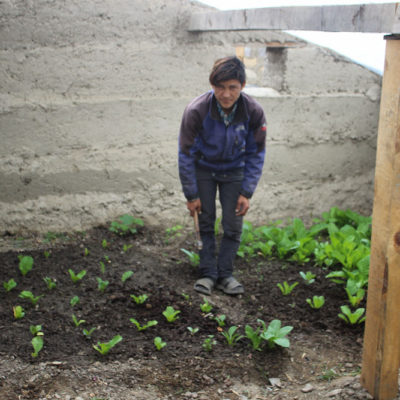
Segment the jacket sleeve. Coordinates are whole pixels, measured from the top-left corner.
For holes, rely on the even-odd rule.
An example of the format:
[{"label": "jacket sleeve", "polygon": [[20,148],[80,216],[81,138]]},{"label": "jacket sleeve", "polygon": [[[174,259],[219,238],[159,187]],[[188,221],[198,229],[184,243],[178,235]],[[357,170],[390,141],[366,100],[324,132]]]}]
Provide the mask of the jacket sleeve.
[{"label": "jacket sleeve", "polygon": [[265,115],[260,105],[257,104],[257,107],[252,112],[250,116],[250,125],[249,123],[250,132],[247,138],[246,145],[245,162],[244,177],[240,193],[247,198],[251,198],[255,190],[262,173],[265,155],[265,151],[266,135],[267,131]]},{"label": "jacket sleeve", "polygon": [[199,197],[197,184],[195,166],[195,156],[193,153],[192,148],[195,142],[197,136],[201,128],[201,118],[198,112],[189,104],[184,111],[181,123],[179,137],[179,146],[178,159],[179,175],[183,192],[187,200],[193,200]]}]

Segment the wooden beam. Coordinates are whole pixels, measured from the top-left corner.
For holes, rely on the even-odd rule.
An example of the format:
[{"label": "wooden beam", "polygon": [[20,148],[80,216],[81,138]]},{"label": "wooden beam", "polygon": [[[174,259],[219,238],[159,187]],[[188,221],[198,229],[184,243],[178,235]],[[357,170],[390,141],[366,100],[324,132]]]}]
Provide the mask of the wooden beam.
[{"label": "wooden beam", "polygon": [[400,221],[400,41],[400,35],[390,35],[387,39],[386,45],[385,66],[382,87],[375,176],[375,189],[373,215],[370,267],[368,290],[366,322],[365,328],[361,382],[375,399],[386,400],[395,398],[398,392],[398,375],[400,363]]},{"label": "wooden beam", "polygon": [[383,4],[347,5],[325,6],[276,7],[241,10],[217,11],[195,14],[191,16],[189,31],[243,30],[298,30],[344,32],[366,32],[389,33],[400,33],[400,28],[396,11],[398,3],[387,3]]}]

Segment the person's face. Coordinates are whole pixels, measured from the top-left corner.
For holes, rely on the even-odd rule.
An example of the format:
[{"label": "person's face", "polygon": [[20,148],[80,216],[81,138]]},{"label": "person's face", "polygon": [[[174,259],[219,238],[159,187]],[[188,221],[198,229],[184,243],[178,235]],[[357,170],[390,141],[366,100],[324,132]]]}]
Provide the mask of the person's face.
[{"label": "person's face", "polygon": [[232,108],[235,103],[238,99],[240,95],[241,91],[244,87],[245,83],[242,85],[236,78],[231,80],[223,81],[218,83],[218,85],[212,85],[217,101],[219,102],[222,108],[225,112],[229,112]]}]

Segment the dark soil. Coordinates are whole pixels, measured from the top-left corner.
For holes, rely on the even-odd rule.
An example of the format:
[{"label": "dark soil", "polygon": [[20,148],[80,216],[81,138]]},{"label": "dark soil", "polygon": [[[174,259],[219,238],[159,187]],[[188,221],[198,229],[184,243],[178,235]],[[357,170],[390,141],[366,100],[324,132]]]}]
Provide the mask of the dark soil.
[{"label": "dark soil", "polygon": [[[239,388],[247,387],[248,398],[302,398],[301,386],[309,382],[326,383],[337,376],[357,374],[359,370],[363,326],[350,327],[337,317],[341,306],[347,303],[344,288],[325,279],[327,271],[312,265],[298,265],[280,260],[257,258],[236,261],[235,277],[245,285],[246,293],[235,298],[216,291],[207,299],[213,306],[211,313],[205,314],[200,309],[204,296],[192,290],[197,273],[179,248],[194,249],[194,240],[191,235],[166,241],[165,232],[145,228],[134,236],[122,237],[110,232],[107,227],[99,227],[81,235],[65,236],[48,243],[41,239],[34,243],[8,238],[14,249],[0,253],[0,282],[16,279],[18,286],[8,293],[0,287],[0,355],[3,361],[0,367],[0,399],[75,398],[79,393],[84,399],[165,398],[179,398],[238,399]],[[247,338],[229,347],[213,316],[226,314],[226,329],[235,325],[243,335],[246,323],[256,328],[258,318],[268,323],[275,318],[281,320],[283,326],[289,325],[294,327],[290,335],[291,345],[289,349],[277,348],[273,350],[253,351]],[[36,359],[32,357],[30,325],[43,325],[44,348]],[[124,338],[107,355],[101,356],[92,346],[98,342],[106,342],[118,334]],[[18,268],[20,254],[34,257],[34,268],[23,277]],[[321,310],[312,310],[305,300],[314,295],[324,295],[326,301]],[[284,281],[300,283],[289,296],[283,296],[276,284]],[[35,306],[17,296],[22,290],[30,290],[35,296],[44,295]],[[162,313],[168,305],[181,312],[177,321],[168,323]],[[87,273],[81,283],[73,284],[68,272],[71,267],[76,273],[84,269]],[[157,325],[140,332],[130,321],[133,317],[142,324],[157,319]],[[299,275],[300,271],[311,271],[317,275],[316,282],[308,286]],[[19,321],[13,318],[14,305],[22,305],[27,315]],[[212,334],[217,343],[210,352],[205,351],[202,344]],[[53,277],[58,285],[54,290],[47,289],[43,277]],[[138,305],[131,298],[130,294],[150,296],[144,304]],[[98,290],[97,276],[110,282],[104,293]],[[157,335],[167,344],[160,352],[153,342]],[[133,270],[133,276],[122,284],[121,277],[126,270]],[[72,314],[86,322],[77,328],[72,321]],[[82,329],[96,328],[90,339],[84,336]],[[69,302],[73,296],[79,296],[80,303],[72,307]],[[280,378],[281,384],[273,387],[269,378]],[[187,327],[199,328],[198,333],[191,335]],[[253,397],[249,395],[252,385],[259,390]],[[101,272],[100,261],[105,264],[105,273]],[[47,372],[37,377],[31,378],[41,370]],[[101,245],[104,238],[109,245],[105,248]],[[124,252],[123,245],[132,245]],[[305,398],[314,398],[308,393]],[[50,253],[46,258],[44,250]]]}]

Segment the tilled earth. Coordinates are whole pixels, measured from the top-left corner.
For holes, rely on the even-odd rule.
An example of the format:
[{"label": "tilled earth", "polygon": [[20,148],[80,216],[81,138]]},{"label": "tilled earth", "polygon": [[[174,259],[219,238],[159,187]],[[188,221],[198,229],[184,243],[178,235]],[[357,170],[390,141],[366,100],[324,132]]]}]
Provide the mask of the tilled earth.
[{"label": "tilled earth", "polygon": [[[206,298],[192,289],[197,273],[180,249],[194,250],[194,238],[189,234],[166,240],[165,231],[145,228],[135,236],[121,237],[109,231],[107,227],[99,227],[87,232],[44,240],[40,238],[20,239],[13,237],[0,238],[0,282],[15,278],[18,287],[9,292],[0,288],[0,399],[9,400],[25,399],[106,400],[143,399],[316,399],[322,398],[359,399],[370,398],[359,384],[363,326],[350,327],[339,320],[340,305],[347,303],[344,288],[325,279],[327,271],[312,265],[301,265],[258,257],[247,260],[237,259],[235,275],[245,286],[246,294],[233,298],[215,290],[207,299],[214,309],[207,314],[199,308]],[[226,316],[225,330],[236,325],[242,335],[246,324],[256,328],[258,318],[268,323],[274,319],[282,320],[282,326],[293,325],[290,348],[254,351],[246,338],[229,347],[214,317],[222,314]],[[43,326],[44,347],[36,358],[32,357],[30,325]],[[98,342],[106,342],[118,334],[124,338],[106,355],[101,355],[92,347]],[[33,270],[23,277],[18,268],[19,255],[31,255],[34,259]],[[312,310],[305,300],[314,295],[324,295],[326,303],[320,310]],[[300,283],[289,296],[283,296],[276,285],[284,281]],[[30,290],[35,296],[44,295],[35,307],[18,295],[23,290]],[[168,322],[162,313],[168,305],[181,312],[176,322]],[[73,283],[67,269],[88,271],[80,283]],[[317,275],[316,281],[308,286],[299,275],[300,271],[311,271]],[[131,322],[132,317],[142,324],[155,320],[159,323],[140,332]],[[19,304],[25,309],[25,316],[19,320],[14,319],[12,308]],[[130,295],[147,294],[149,299],[143,304],[135,304]],[[207,352],[202,345],[211,334],[217,343]],[[110,282],[104,293],[98,290],[97,277]],[[53,290],[47,289],[43,277],[53,278],[57,285]],[[167,345],[158,351],[153,341],[158,335]],[[133,271],[133,276],[123,283],[120,276],[127,270]],[[84,336],[82,329],[96,328],[89,339]],[[72,315],[85,322],[77,328],[72,320]],[[80,302],[73,306],[69,302],[76,295]],[[191,334],[187,327],[199,328],[197,333]]]}]

